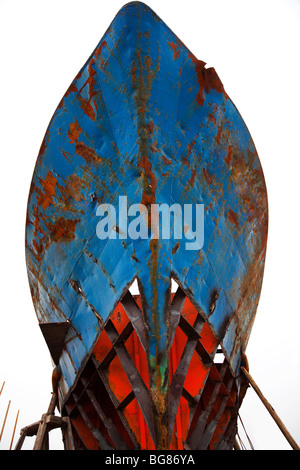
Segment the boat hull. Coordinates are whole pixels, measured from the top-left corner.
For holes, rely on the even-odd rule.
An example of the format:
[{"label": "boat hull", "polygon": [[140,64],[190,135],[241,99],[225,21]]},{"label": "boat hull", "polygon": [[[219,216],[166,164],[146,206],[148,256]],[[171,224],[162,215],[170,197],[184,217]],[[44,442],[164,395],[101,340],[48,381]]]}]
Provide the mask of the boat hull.
[{"label": "boat hull", "polygon": [[[209,384],[191,392],[185,391],[184,379],[193,365],[187,359],[181,363],[184,347],[178,342],[178,352],[175,346],[179,331],[194,344],[199,364],[199,378],[210,383],[212,374],[232,381],[233,393],[218,380],[221,388],[236,412],[241,401],[241,384],[240,369],[257,309],[263,277],[267,239],[268,213],[266,188],[262,168],[253,142],[245,123],[227,94],[215,70],[196,58],[152,10],[140,2],[132,2],[122,8],[88,60],[71,84],[52,117],[39,153],[29,194],[26,229],[26,261],[33,302],[41,329],[60,375],[58,386],[60,411],[65,414],[75,413],[76,396],[89,394],[83,383],[90,364],[100,363],[99,386],[105,398],[109,395],[118,433],[127,432],[126,445],[145,448],[153,445],[156,449],[203,446],[192,436],[200,421],[209,425],[213,411],[196,405]],[[118,307],[128,300],[130,307],[125,311],[129,321],[126,332],[139,339],[138,350],[132,348],[131,355],[144,361],[142,376],[135,360],[121,362],[130,352],[119,348],[122,336],[112,320]],[[125,418],[122,402],[112,378],[125,373],[131,387],[129,407],[138,404],[131,421]],[[199,231],[184,219],[180,238],[175,230],[176,214],[191,207],[198,209],[202,223]],[[224,356],[224,370],[214,364],[215,350],[206,352],[198,329],[203,324]],[[103,337],[108,334],[112,346],[103,370],[97,354]],[[167,236],[161,236],[159,210],[168,207],[171,226]],[[195,324],[184,321],[185,302],[190,302],[199,316]],[[139,287],[139,308],[131,301],[129,288],[136,279]],[[103,439],[97,429],[98,443],[91,446],[114,445],[105,431]],[[138,414],[145,423],[144,438],[135,432]],[[89,423],[99,419],[90,401],[91,417],[81,408]],[[176,309],[173,305],[172,279],[177,282]],[[140,386],[129,380],[131,367],[138,378]],[[175,440],[174,431],[180,420],[184,423]],[[79,431],[79,446],[89,448]],[[113,223],[103,217],[108,210],[112,211]],[[139,221],[131,217],[138,207],[141,213]],[[206,434],[207,447],[212,446],[213,435]],[[198,411],[194,414],[185,411],[192,403]],[[191,362],[194,357],[189,345],[187,356]],[[104,220],[110,230],[103,232]],[[144,223],[147,228],[146,236],[141,227]],[[220,411],[220,420],[226,420]],[[205,361],[211,365],[207,370]]]}]

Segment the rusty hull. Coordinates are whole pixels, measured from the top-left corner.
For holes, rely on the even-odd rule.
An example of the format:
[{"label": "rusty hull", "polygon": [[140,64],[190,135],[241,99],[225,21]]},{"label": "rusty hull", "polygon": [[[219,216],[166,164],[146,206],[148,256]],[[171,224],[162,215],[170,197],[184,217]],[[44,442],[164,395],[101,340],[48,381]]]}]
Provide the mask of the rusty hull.
[{"label": "rusty hull", "polygon": [[[61,408],[67,400],[103,329],[107,327],[111,314],[136,278],[141,295],[140,330],[149,368],[149,395],[154,417],[153,437],[158,449],[168,446],[169,356],[171,344],[170,282],[174,278],[213,332],[221,346],[233,376],[238,377],[243,353],[246,347],[258,304],[262,282],[266,249],[268,220],[266,187],[262,170],[256,150],[246,125],[226,92],[215,70],[196,58],[151,9],[139,2],[131,2],[121,9],[92,54],[72,83],[56,109],[45,135],[37,160],[29,195],[26,231],[26,259],[31,292],[39,323],[69,325],[59,347],[60,356],[55,361],[62,371],[59,387]],[[128,205],[141,202],[148,207],[152,204],[205,204],[205,234],[203,247],[198,250],[185,250],[185,240],[169,239],[128,239],[100,240],[96,235],[98,204],[109,203],[118,208],[118,198],[127,195]]]}]

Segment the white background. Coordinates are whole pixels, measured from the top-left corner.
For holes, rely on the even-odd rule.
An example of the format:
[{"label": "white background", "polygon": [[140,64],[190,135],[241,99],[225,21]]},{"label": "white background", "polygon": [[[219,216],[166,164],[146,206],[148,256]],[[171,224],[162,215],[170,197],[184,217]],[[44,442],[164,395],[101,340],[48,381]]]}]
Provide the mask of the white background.
[{"label": "white background", "polygon": [[[197,57],[216,69],[228,94],[239,110],[249,129],[259,154],[267,183],[269,203],[269,235],[266,267],[261,299],[247,351],[251,374],[294,438],[300,444],[300,356],[299,349],[300,315],[298,298],[300,257],[299,248],[299,182],[300,44],[300,0],[147,0],[149,5]],[[51,379],[52,367],[49,354],[35,316],[28,285],[25,263],[24,236],[27,199],[34,166],[45,131],[57,105],[75,76],[92,52],[116,14],[125,2],[117,0],[0,0],[0,94],[1,222],[0,239],[1,259],[0,387],[6,381],[0,400],[0,424],[1,428],[9,399],[11,404],[0,448],[9,449],[16,412],[20,410],[15,442],[21,428],[38,420],[47,409],[51,396]],[[249,389],[240,412],[244,424],[255,449],[292,449],[253,391]],[[60,437],[53,431],[51,442],[52,449],[61,448]],[[249,444],[240,424],[239,431],[248,449]],[[23,448],[32,448],[33,440],[28,438]]]}]

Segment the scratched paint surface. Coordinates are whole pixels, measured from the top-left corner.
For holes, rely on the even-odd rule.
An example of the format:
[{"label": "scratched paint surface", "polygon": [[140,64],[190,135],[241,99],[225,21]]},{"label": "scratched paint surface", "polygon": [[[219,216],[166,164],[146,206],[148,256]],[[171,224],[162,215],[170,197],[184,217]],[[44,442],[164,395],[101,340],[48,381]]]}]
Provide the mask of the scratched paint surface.
[{"label": "scratched paint surface", "polygon": [[[169,28],[145,4],[134,2],[122,8],[89,59],[71,84],[52,117],[39,153],[29,194],[26,233],[26,258],[31,292],[38,319],[42,323],[70,321],[71,326],[59,361],[62,371],[60,387],[62,399],[67,395],[98,337],[106,320],[130,284],[137,276],[142,297],[143,313],[147,327],[150,391],[157,413],[163,415],[168,391],[168,334],[170,294],[170,276],[175,277],[211,327],[220,341],[234,373],[238,373],[242,352],[246,347],[260,294],[264,265],[267,236],[267,197],[262,169],[251,137],[239,113],[225,91],[214,69],[208,68],[189,51]],[[96,234],[97,217],[96,210],[100,203],[111,203],[118,209],[118,198],[126,194],[129,204],[205,204],[205,235],[203,248],[196,250],[185,250],[186,239],[156,240],[130,239],[100,240]]]}]

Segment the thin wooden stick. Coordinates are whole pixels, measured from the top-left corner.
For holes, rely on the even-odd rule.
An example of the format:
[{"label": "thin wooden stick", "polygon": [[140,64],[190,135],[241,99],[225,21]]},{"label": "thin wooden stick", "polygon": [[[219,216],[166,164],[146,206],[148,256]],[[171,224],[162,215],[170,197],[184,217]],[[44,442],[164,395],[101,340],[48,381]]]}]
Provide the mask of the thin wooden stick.
[{"label": "thin wooden stick", "polygon": [[19,415],[19,410],[18,410],[16,418],[14,427],[11,441],[9,450],[13,449],[12,448],[12,446],[13,442],[16,429],[18,419]]},{"label": "thin wooden stick", "polygon": [[247,370],[244,366],[243,367],[242,365],[241,370],[263,403],[278,426],[281,431],[288,441],[291,446],[294,450],[300,450],[300,448],[296,442],[290,434],[277,414],[273,408],[263,395],[261,391]]},{"label": "thin wooden stick", "polygon": [[2,436],[6,422],[7,417],[11,402],[12,401],[9,401],[5,416],[2,427],[0,437],[0,442],[2,438]]},{"label": "thin wooden stick", "polygon": [[4,381],[1,388],[0,393],[1,396],[5,383],[5,381]]}]

